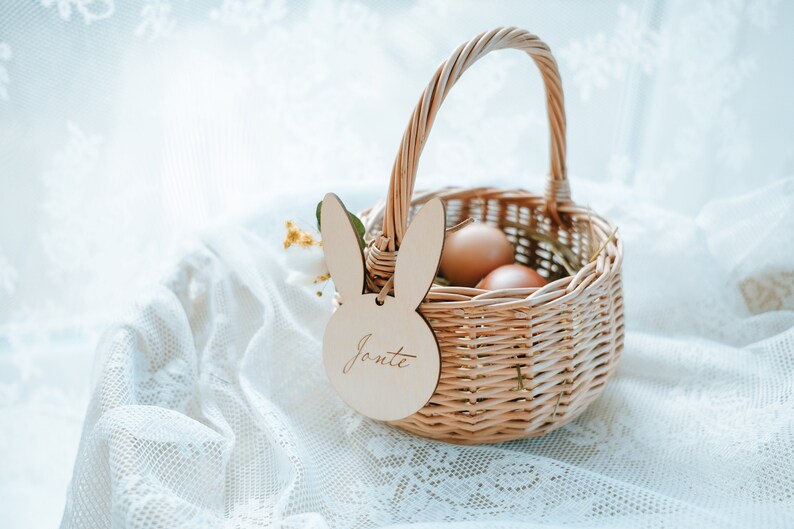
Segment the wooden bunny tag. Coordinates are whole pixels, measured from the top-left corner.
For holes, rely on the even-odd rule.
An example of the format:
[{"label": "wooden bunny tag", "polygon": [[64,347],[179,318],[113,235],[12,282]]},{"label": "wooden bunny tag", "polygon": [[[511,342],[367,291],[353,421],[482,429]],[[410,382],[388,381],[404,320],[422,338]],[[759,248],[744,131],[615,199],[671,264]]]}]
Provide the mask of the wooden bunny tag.
[{"label": "wooden bunny tag", "polygon": [[323,357],[326,373],[333,387],[347,404],[363,415],[379,420],[390,421],[407,417],[424,407],[435,391],[440,377],[440,352],[437,340],[429,324],[417,310],[429,290],[436,275],[445,236],[445,213],[443,203],[437,198],[430,201],[417,213],[406,234],[399,249],[394,275],[394,294],[380,304],[376,293],[365,293],[365,270],[363,254],[354,228],[343,205],[337,196],[329,193],[324,197],[321,214],[321,230],[326,263],[342,302],[327,324],[323,341]]}]

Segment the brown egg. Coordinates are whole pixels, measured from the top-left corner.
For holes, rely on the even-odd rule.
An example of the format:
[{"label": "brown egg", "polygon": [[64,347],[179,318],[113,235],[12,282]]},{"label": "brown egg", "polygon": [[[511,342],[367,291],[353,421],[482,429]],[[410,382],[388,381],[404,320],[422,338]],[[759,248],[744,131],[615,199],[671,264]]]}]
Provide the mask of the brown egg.
[{"label": "brown egg", "polygon": [[476,222],[449,235],[445,241],[440,263],[440,270],[442,274],[452,285],[469,287],[473,287],[486,275],[500,266],[514,262],[514,248],[503,232],[497,228],[480,222]]},{"label": "brown egg", "polygon": [[497,290],[513,288],[532,288],[545,286],[548,282],[534,270],[521,264],[510,264],[499,267],[488,274],[480,283],[477,287],[485,290]]}]

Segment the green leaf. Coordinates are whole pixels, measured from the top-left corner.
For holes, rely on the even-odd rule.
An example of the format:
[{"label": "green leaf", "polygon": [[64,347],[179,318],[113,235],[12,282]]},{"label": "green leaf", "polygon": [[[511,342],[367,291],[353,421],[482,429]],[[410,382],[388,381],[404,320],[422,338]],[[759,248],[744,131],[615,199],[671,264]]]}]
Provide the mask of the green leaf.
[{"label": "green leaf", "polygon": [[[366,232],[366,229],[361,220],[356,215],[351,212],[346,210],[350,220],[356,232],[360,246],[363,249],[365,245],[364,237]],[[322,201],[319,201],[316,207],[316,213],[317,227],[321,232],[321,219]]]},{"label": "green leaf", "polygon": [[348,215],[355,229],[358,236],[359,242],[362,249],[365,247],[364,237],[366,230],[361,220],[357,216],[352,213],[348,211]]}]

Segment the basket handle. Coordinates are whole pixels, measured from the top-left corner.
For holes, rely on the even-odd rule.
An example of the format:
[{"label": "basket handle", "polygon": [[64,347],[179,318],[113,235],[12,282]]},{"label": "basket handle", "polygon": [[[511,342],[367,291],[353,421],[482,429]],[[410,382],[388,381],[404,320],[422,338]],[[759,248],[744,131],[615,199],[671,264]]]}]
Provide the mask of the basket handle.
[{"label": "basket handle", "polygon": [[393,167],[384,215],[383,235],[386,239],[389,251],[397,251],[406,231],[411,199],[413,193],[418,162],[434,120],[443,101],[452,87],[466,70],[478,60],[492,51],[503,49],[517,49],[527,52],[540,70],[545,88],[550,131],[551,164],[546,193],[546,206],[552,219],[561,225],[557,210],[558,203],[570,201],[570,191],[566,176],[566,124],[561,80],[556,62],[548,46],[536,36],[525,30],[512,27],[506,27],[484,32],[470,41],[459,46],[444,63],[439,66],[416,106],[404,134]]}]

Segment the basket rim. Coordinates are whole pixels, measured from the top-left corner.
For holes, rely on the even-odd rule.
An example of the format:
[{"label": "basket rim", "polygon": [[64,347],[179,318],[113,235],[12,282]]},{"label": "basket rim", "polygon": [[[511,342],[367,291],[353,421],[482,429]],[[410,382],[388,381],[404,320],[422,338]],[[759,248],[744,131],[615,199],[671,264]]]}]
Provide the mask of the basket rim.
[{"label": "basket rim", "polygon": [[[418,309],[429,316],[438,311],[459,310],[467,314],[484,313],[497,310],[552,308],[565,304],[589,292],[599,289],[615,275],[620,273],[623,254],[623,240],[617,234],[615,226],[609,221],[592,209],[571,201],[557,206],[561,217],[586,217],[595,223],[597,231],[601,232],[601,241],[607,241],[596,259],[583,266],[575,275],[559,278],[539,288],[516,288],[497,290],[486,290],[470,287],[444,286],[433,283],[425,299]],[[464,194],[468,198],[475,193],[478,199],[522,202],[529,200],[543,202],[547,198],[543,195],[519,188],[511,189],[485,186],[481,187],[447,187],[416,192],[411,201],[411,207],[415,208],[436,197],[445,201],[455,199]],[[369,246],[381,232],[379,228],[384,214],[385,200],[359,213],[366,230]],[[540,207],[542,215],[549,216]]]}]

